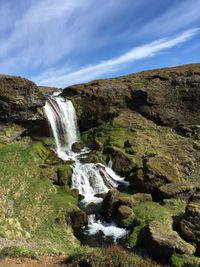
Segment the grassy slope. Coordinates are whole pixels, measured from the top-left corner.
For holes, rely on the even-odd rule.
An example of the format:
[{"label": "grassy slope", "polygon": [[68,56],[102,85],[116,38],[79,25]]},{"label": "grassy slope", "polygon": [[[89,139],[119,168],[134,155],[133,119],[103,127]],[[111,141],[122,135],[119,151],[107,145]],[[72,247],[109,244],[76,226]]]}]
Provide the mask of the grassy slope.
[{"label": "grassy slope", "polygon": [[28,247],[32,250],[40,253],[51,252],[69,252],[75,247],[79,245],[78,241],[74,237],[70,226],[65,223],[59,224],[55,222],[56,218],[64,218],[69,211],[76,208],[77,200],[68,192],[61,188],[57,188],[51,184],[47,177],[41,177],[40,173],[41,171],[40,165],[44,160],[38,154],[38,145],[27,146],[17,143],[12,144],[0,144],[0,231],[0,248],[12,246],[24,246]]}]

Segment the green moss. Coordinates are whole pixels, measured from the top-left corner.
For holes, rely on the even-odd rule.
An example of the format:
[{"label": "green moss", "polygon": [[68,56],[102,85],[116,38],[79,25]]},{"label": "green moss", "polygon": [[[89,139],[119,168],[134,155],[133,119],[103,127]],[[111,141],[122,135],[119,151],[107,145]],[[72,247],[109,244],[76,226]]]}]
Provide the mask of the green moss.
[{"label": "green moss", "polygon": [[58,184],[61,185],[68,184],[68,186],[71,182],[72,172],[73,172],[71,166],[66,164],[59,166],[57,170],[58,180]]},{"label": "green moss", "polygon": [[166,228],[167,229],[171,230],[172,220],[172,216],[177,216],[183,213],[184,212],[185,202],[183,201],[174,201],[173,204],[167,203],[163,206],[158,203],[152,202],[145,202],[138,205],[133,209],[135,214],[135,218],[133,222],[134,228],[131,234],[130,233],[129,242],[130,246],[132,247],[141,243],[141,238],[142,232],[145,227],[151,223],[158,224],[160,228],[160,226],[164,225],[163,226],[166,232]]},{"label": "green moss", "polygon": [[194,256],[188,255],[183,255],[176,254],[172,255],[170,262],[171,262],[171,266],[174,267],[199,267],[200,265],[200,258]]}]

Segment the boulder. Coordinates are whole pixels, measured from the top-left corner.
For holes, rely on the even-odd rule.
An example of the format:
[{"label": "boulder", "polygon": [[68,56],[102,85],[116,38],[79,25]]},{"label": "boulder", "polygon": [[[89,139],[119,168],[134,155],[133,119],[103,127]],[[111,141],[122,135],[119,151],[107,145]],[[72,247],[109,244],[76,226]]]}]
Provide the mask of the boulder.
[{"label": "boulder", "polygon": [[85,147],[83,143],[81,142],[77,142],[73,143],[71,148],[73,152],[78,153]]},{"label": "boulder", "polygon": [[132,208],[138,205],[143,202],[150,202],[152,201],[152,197],[151,194],[143,193],[138,193],[128,196],[120,196],[119,199],[119,205],[127,206],[131,208]]},{"label": "boulder", "polygon": [[137,167],[137,165],[132,158],[119,149],[115,147],[105,147],[104,152],[106,154],[110,155],[110,156],[112,160],[112,167],[115,172],[122,176],[128,176],[133,170],[133,169]]},{"label": "boulder", "polygon": [[23,78],[19,77],[12,76],[6,75],[0,75],[0,120],[13,121],[20,121],[35,120],[41,118],[41,116],[38,112],[38,108],[43,107],[45,103],[45,99],[39,91],[37,86],[33,82]]},{"label": "boulder", "polygon": [[0,143],[5,143],[3,144],[14,142],[12,141],[18,140],[20,139],[22,134],[26,131],[26,129],[16,124],[12,124],[10,123],[2,124],[1,122],[0,127]]},{"label": "boulder", "polygon": [[159,187],[158,191],[161,199],[166,199],[175,198],[182,199],[187,201],[193,196],[196,191],[200,189],[200,186],[193,184],[187,181],[183,181],[185,182],[179,182],[167,184],[160,187]]},{"label": "boulder", "polygon": [[196,245],[198,254],[200,254],[200,202],[190,202],[187,206],[183,218],[180,223],[179,228],[179,230],[181,234],[186,240],[195,244]]},{"label": "boulder", "polygon": [[188,243],[183,240],[178,234],[178,233],[173,230],[172,229],[172,220],[169,219],[169,221],[161,222],[153,222],[148,225],[145,231],[144,239],[144,243],[146,248],[152,257],[156,258],[165,259],[163,258],[168,259],[170,258],[172,254],[176,253],[183,254],[188,254],[192,255],[195,251],[195,247]]},{"label": "boulder", "polygon": [[117,202],[119,198],[120,193],[119,192],[119,191],[115,189],[110,189],[107,194],[102,203],[102,210],[101,212],[104,217],[108,220],[109,220],[113,217],[116,217],[117,209]]},{"label": "boulder", "polygon": [[123,205],[121,205],[118,209],[117,213],[117,217],[116,221],[119,226],[122,227],[128,228],[132,223],[135,217],[135,215],[133,211],[130,207]]},{"label": "boulder", "polygon": [[171,161],[170,159],[161,155],[151,155],[153,156],[148,156],[143,159],[143,169],[139,170],[138,174],[135,178],[134,182],[136,187],[140,190],[144,191],[145,192],[152,192],[157,191],[157,189],[163,185],[173,182],[179,181],[180,180],[179,173],[176,167]]},{"label": "boulder", "polygon": [[88,219],[87,215],[84,211],[80,210],[75,210],[77,211],[72,211],[70,214],[71,224],[73,228],[79,228],[87,225],[88,223]]}]

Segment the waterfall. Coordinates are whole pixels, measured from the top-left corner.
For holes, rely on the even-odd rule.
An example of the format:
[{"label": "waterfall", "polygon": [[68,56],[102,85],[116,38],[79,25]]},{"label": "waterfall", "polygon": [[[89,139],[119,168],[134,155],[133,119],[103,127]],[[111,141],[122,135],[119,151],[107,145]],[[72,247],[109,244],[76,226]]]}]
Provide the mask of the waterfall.
[{"label": "waterfall", "polygon": [[75,110],[71,101],[61,97],[59,95],[55,94],[54,95],[49,97],[46,101],[44,108],[46,114],[53,134],[56,144],[57,151],[56,151],[58,155],[62,157],[63,153],[64,153],[71,150],[71,145],[79,140],[79,134]]},{"label": "waterfall", "polygon": [[[75,110],[71,101],[62,97],[57,93],[52,94],[54,95],[48,97],[44,108],[56,145],[56,152],[61,159],[66,160],[71,160],[75,163],[72,164],[73,169],[72,182],[72,188],[76,188],[84,198],[81,202],[82,207],[86,210],[90,203],[100,204],[104,200],[100,197],[97,197],[98,194],[105,194],[109,189],[117,187],[119,182],[125,183],[123,178],[119,176],[111,169],[112,165],[110,161],[109,168],[99,163],[81,163],[80,157],[85,155],[89,151],[85,148],[79,153],[72,152],[71,148],[72,144],[80,140],[76,114]],[[114,223],[108,224],[95,219],[95,215],[89,215],[89,224],[87,228],[87,234],[94,235],[100,231],[104,233],[105,236],[113,237],[114,242],[126,234],[126,230],[117,227]]]}]

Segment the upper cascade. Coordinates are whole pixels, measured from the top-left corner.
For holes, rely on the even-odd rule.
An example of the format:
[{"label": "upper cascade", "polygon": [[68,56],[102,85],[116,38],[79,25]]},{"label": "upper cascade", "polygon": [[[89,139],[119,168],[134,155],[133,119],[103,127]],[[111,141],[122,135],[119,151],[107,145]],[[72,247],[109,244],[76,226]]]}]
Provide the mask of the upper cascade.
[{"label": "upper cascade", "polygon": [[47,99],[44,109],[50,124],[51,128],[56,144],[57,151],[58,156],[62,157],[64,153],[65,153],[71,150],[71,145],[79,140],[79,132],[77,123],[76,114],[75,110],[71,101],[59,96],[59,93],[55,93]]}]

